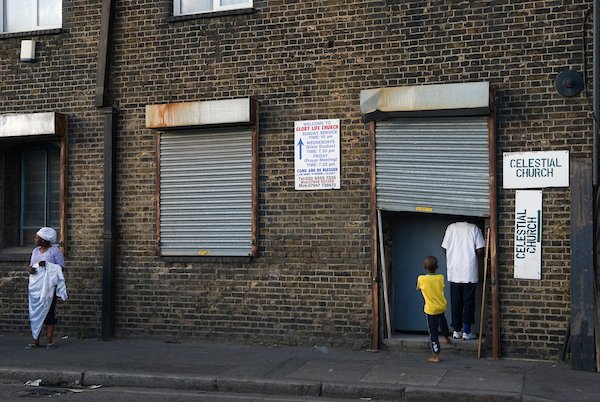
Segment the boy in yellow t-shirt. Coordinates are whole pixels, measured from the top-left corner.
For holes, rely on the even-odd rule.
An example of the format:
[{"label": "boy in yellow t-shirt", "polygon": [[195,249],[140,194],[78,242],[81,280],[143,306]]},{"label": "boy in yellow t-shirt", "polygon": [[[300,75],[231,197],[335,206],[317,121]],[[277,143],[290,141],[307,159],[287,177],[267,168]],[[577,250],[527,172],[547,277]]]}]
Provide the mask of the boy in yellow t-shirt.
[{"label": "boy in yellow t-shirt", "polygon": [[438,267],[437,259],[432,256],[427,256],[423,263],[427,274],[418,276],[417,285],[417,290],[421,290],[421,292],[425,301],[424,310],[426,314],[433,354],[427,361],[436,363],[440,362],[440,352],[441,350],[438,337],[440,333],[445,337],[446,344],[450,342],[450,334],[445,314],[447,303],[444,294],[444,275],[435,273]]}]

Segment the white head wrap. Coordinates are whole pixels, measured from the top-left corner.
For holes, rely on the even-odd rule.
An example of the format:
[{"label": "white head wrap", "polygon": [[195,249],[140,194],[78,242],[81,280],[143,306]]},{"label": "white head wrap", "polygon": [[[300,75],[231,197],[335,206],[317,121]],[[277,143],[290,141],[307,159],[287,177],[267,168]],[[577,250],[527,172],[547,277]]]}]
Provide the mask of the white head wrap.
[{"label": "white head wrap", "polygon": [[52,244],[55,244],[57,241],[57,232],[53,229],[49,227],[42,227],[36,234],[41,238],[47,241]]}]

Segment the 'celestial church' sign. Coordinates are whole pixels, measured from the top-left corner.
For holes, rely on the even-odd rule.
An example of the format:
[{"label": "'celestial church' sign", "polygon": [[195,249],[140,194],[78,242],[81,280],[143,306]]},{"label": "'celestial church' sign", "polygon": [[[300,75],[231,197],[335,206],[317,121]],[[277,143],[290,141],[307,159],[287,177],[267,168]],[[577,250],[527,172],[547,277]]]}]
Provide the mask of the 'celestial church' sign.
[{"label": "'celestial church' sign", "polygon": [[541,279],[541,248],[542,226],[542,190],[516,190],[515,207],[515,226],[514,249],[514,277],[522,279]]},{"label": "'celestial church' sign", "polygon": [[569,187],[569,151],[550,151],[546,152],[503,153],[503,188],[507,189],[526,188],[563,187]]},{"label": "'celestial church' sign", "polygon": [[325,119],[324,120],[296,121],[294,129],[295,163],[295,190],[302,190],[340,189],[340,119]]}]

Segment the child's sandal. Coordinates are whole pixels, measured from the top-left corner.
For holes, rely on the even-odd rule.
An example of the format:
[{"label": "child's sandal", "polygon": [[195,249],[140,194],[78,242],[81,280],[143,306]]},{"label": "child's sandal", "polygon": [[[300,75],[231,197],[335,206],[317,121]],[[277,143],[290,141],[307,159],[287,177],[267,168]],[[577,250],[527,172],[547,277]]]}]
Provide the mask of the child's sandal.
[{"label": "child's sandal", "polygon": [[32,349],[39,348],[39,344],[33,343],[28,344],[25,348],[26,349]]}]

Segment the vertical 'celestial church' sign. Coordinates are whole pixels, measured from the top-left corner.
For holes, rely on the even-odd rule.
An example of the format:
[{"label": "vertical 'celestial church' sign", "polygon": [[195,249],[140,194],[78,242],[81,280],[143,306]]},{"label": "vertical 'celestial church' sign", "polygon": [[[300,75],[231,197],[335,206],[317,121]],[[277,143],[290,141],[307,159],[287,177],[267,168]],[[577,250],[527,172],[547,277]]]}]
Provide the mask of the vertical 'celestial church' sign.
[{"label": "vertical 'celestial church' sign", "polygon": [[541,279],[541,262],[542,214],[542,190],[520,190],[516,191],[515,206],[515,226],[514,249],[514,277],[521,279]]}]

